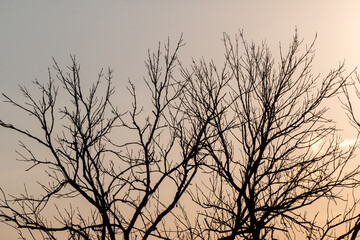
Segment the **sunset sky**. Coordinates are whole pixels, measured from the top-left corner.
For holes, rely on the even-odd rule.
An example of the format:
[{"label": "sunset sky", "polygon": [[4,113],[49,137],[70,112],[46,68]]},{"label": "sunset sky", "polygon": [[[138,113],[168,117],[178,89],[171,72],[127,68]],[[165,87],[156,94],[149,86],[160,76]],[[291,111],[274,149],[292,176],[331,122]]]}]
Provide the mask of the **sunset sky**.
[{"label": "sunset sky", "polygon": [[[246,39],[260,43],[265,40],[276,58],[280,42],[285,48],[289,45],[296,28],[305,45],[311,43],[317,33],[316,48],[316,55],[313,67],[313,74],[326,75],[330,69],[335,68],[345,59],[347,72],[351,72],[360,62],[360,1],[309,0],[295,1],[281,0],[265,1],[252,1],[238,0],[214,1],[210,0],[196,1],[185,0],[181,1],[157,0],[146,1],[134,0],[113,1],[65,0],[60,1],[38,0],[0,0],[0,92],[21,101],[18,85],[31,87],[31,82],[36,78],[41,82],[47,82],[47,68],[52,66],[52,56],[63,66],[70,64],[70,54],[75,55],[81,66],[82,81],[86,84],[95,81],[100,68],[114,68],[114,81],[119,92],[123,93],[129,77],[141,89],[143,76],[146,72],[144,66],[148,49],[156,49],[158,42],[166,42],[168,37],[174,44],[182,34],[187,45],[180,51],[180,60],[187,65],[191,60],[203,57],[208,60],[212,59],[221,65],[223,57],[222,33],[226,32],[232,37],[242,29]],[[23,182],[31,182],[35,173],[25,172],[24,164],[16,161],[17,155],[19,135],[14,135],[11,131],[0,128],[0,186],[8,192],[17,193],[23,191]],[[3,103],[4,99],[1,95],[0,112],[0,119],[28,129],[34,128],[31,122],[27,120],[25,115],[13,110],[8,104]],[[332,110],[340,128],[344,129],[344,139],[350,143],[354,135],[339,104],[333,103]],[[6,231],[6,238],[3,234],[4,225],[0,225],[1,239],[17,239],[12,230]],[[118,98],[120,105],[126,99]]]}]

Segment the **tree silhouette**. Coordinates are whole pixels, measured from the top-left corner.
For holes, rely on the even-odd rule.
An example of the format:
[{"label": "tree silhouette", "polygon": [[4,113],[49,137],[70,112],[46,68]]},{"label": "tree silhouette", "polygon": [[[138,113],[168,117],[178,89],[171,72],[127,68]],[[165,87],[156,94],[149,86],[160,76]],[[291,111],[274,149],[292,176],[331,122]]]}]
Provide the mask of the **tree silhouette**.
[{"label": "tree silhouette", "polygon": [[343,150],[334,123],[326,117],[326,101],[345,89],[350,75],[344,75],[343,64],[322,78],[311,74],[314,41],[300,53],[301,44],[296,33],[286,54],[280,49],[280,61],[276,63],[265,43],[259,46],[247,42],[241,33],[234,41],[224,33],[225,65],[219,70],[214,62],[194,61],[188,70],[178,59],[178,51],[184,45],[182,37],[171,52],[169,42],[149,55],[146,62],[147,74],[145,81],[149,96],[144,105],[139,103],[146,95],[139,95],[134,84],[130,81],[127,88],[133,102],[126,111],[115,104],[112,70],[99,73],[98,79],[88,92],[84,91],[80,75],[80,67],[73,56],[71,66],[65,72],[54,59],[55,78],[50,70],[47,84],[34,81],[40,92],[36,97],[25,87],[19,88],[27,101],[21,103],[4,94],[6,102],[27,113],[40,124],[42,134],[0,121],[2,127],[17,132],[45,148],[47,152],[40,156],[32,152],[32,145],[21,143],[23,149],[22,160],[47,173],[49,183],[39,183],[43,191],[38,196],[25,192],[19,196],[10,196],[1,189],[0,220],[18,230],[20,237],[38,239],[167,239],[293,239],[300,233],[311,239],[350,237],[355,239],[359,228],[356,198],[340,217],[328,214],[325,223],[317,219],[317,212],[312,209],[313,204],[322,201],[329,203],[346,200],[341,192],[344,188],[353,189],[359,185],[359,168],[348,168],[357,145]]},{"label": "tree silhouette", "polygon": [[[233,42],[228,35],[224,34],[225,56],[225,66],[220,77],[216,73],[216,69],[212,62],[207,68],[204,61],[194,65],[195,73],[192,81],[227,81],[228,85],[227,98],[223,101],[230,106],[226,112],[217,112],[211,126],[211,135],[207,135],[206,149],[209,155],[202,167],[209,180],[197,184],[196,188],[190,190],[192,199],[200,208],[196,221],[191,224],[186,215],[182,221],[191,236],[195,238],[206,239],[272,239],[276,238],[293,239],[301,232],[309,239],[317,239],[333,236],[334,228],[355,219],[352,217],[341,219],[331,216],[323,226],[317,220],[317,214],[311,214],[308,207],[320,200],[341,201],[341,191],[345,188],[353,188],[359,184],[359,166],[352,169],[347,167],[356,147],[340,149],[341,139],[337,138],[335,125],[325,115],[327,108],[323,105],[326,100],[338,94],[347,81],[348,76],[343,76],[344,68],[343,64],[331,71],[322,79],[318,76],[313,76],[311,72],[314,42],[300,54],[301,43],[296,33],[287,53],[280,48],[280,59],[278,65],[264,43],[258,47],[253,43],[248,43],[241,32]],[[209,91],[203,87],[197,91]],[[313,145],[320,146],[316,150]]]},{"label": "tree silhouette", "polygon": [[[20,88],[28,102],[23,105],[4,94],[6,101],[29,114],[41,124],[43,135],[38,136],[17,126],[1,122],[1,126],[20,133],[44,146],[51,155],[51,159],[44,159],[40,156],[35,156],[29,147],[21,144],[27,153],[23,158],[32,164],[32,168],[45,167],[50,180],[49,184],[41,184],[44,193],[37,197],[25,193],[18,197],[8,197],[3,193],[0,216],[4,220],[19,230],[27,229],[33,232],[39,231],[44,239],[56,239],[57,232],[68,232],[68,239],[114,239],[119,236],[124,239],[134,239],[138,236],[145,240],[150,236],[156,236],[167,239],[164,219],[171,211],[189,186],[198,170],[202,157],[198,154],[204,142],[204,131],[212,118],[212,113],[208,112],[207,119],[203,122],[186,112],[181,106],[185,104],[183,95],[187,79],[179,81],[173,77],[173,71],[177,64],[177,53],[183,44],[181,38],[174,52],[170,52],[170,44],[164,45],[165,54],[162,58],[160,44],[157,52],[150,53],[146,65],[148,72],[146,83],[151,94],[151,107],[145,111],[139,106],[134,84],[130,82],[128,89],[133,100],[130,110],[122,114],[111,99],[114,92],[111,69],[105,75],[101,70],[98,80],[90,89],[88,95],[83,91],[80,79],[80,68],[73,57],[69,72],[64,72],[55,60],[56,81],[50,74],[47,86],[35,81],[35,85],[40,89],[40,99],[34,98],[26,88]],[[66,106],[56,107],[57,97],[60,90],[64,90],[69,100]],[[69,200],[69,206],[63,210],[56,206],[56,201]],[[52,222],[43,216],[50,211],[57,214]],[[82,209],[77,205],[77,201],[86,202],[86,210]],[[56,82],[60,83],[62,89],[57,86]],[[104,92],[100,93],[102,83]]]}]

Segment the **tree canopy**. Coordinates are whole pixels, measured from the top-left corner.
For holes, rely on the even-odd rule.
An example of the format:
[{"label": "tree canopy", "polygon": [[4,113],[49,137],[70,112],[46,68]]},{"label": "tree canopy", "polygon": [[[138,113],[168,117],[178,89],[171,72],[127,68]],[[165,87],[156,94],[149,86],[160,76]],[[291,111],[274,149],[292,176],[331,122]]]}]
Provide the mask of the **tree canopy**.
[{"label": "tree canopy", "polygon": [[[38,168],[46,173],[49,182],[39,182],[43,192],[34,194],[26,191],[17,196],[10,195],[1,189],[0,208],[0,221],[18,230],[20,238],[25,239],[148,239],[293,239],[302,236],[307,239],[356,239],[360,228],[357,196],[348,196],[346,191],[359,187],[360,169],[355,166],[357,143],[343,149],[338,129],[327,114],[329,100],[340,96],[349,118],[359,132],[360,126],[351,92],[359,93],[352,81],[354,73],[345,73],[344,63],[323,76],[312,73],[315,40],[305,47],[296,32],[287,50],[280,47],[278,58],[274,57],[265,43],[259,45],[248,41],[240,31],[235,38],[223,34],[224,52],[223,66],[217,66],[213,61],[195,60],[187,68],[177,55],[185,45],[182,38],[172,47],[169,41],[154,52],[149,52],[145,66],[148,74],[143,78],[149,95],[138,95],[135,82],[128,81],[127,89],[132,102],[127,109],[119,109],[118,102],[122,100],[115,97],[113,70],[100,71],[97,81],[85,91],[79,64],[72,55],[70,67],[64,68],[55,60],[47,82],[33,81],[39,92],[32,93],[25,87],[19,88],[25,99],[24,103],[4,94],[5,101],[18,110],[26,113],[39,124],[42,133],[0,120],[0,126],[20,134],[47,150],[42,155],[32,152],[33,144],[21,143],[21,159],[31,164],[29,170]],[[335,204],[344,205],[342,212],[334,214],[329,210]],[[317,210],[314,205],[319,203],[328,204],[328,211]]]}]

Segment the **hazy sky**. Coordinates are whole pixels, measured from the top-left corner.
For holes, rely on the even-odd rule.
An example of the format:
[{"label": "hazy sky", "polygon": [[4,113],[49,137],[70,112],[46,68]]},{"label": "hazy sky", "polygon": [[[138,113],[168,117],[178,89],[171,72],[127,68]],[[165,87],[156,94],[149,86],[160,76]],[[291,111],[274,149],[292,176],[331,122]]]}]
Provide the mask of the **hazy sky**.
[{"label": "hazy sky", "polygon": [[[264,38],[277,56],[276,48],[281,41],[285,47],[289,44],[296,28],[305,42],[310,43],[317,32],[316,57],[314,64],[314,73],[325,74],[344,60],[349,71],[360,65],[360,1],[305,0],[293,1],[247,1],[243,0],[233,1],[186,1],[152,0],[112,1],[66,0],[59,1],[39,0],[0,0],[0,91],[20,100],[18,85],[30,86],[31,81],[37,78],[41,81],[46,81],[47,69],[52,63],[51,57],[56,58],[59,63],[64,66],[70,63],[69,54],[75,54],[81,65],[83,81],[90,82],[96,79],[96,73],[102,68],[110,67],[114,69],[115,80],[119,86],[124,86],[129,78],[141,86],[144,72],[144,61],[147,55],[147,48],[155,49],[159,41],[166,41],[168,37],[174,42],[183,34],[186,44],[181,53],[182,61],[185,62],[202,57],[218,61],[223,55],[221,39],[223,31],[233,36],[242,28],[246,37],[260,43]],[[0,129],[0,186],[12,192],[19,192],[23,182],[31,178],[19,162],[15,162],[18,137],[7,130]],[[2,102],[0,108],[0,119],[15,122],[31,128],[31,124]]]}]

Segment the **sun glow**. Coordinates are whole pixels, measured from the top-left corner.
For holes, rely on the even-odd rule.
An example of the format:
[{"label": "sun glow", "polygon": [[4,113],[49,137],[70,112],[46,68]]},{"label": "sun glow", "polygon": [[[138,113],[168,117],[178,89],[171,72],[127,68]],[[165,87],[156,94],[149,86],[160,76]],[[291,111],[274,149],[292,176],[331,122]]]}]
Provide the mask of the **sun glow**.
[{"label": "sun glow", "polygon": [[[314,138],[314,139],[309,140],[309,145],[312,151],[315,152],[323,152],[325,147],[326,143],[321,139]],[[347,149],[352,147],[357,143],[357,139],[351,138],[347,139],[345,139],[338,143],[338,146],[343,149],[347,148]]]},{"label": "sun glow", "polygon": [[357,140],[355,139],[346,139],[342,141],[339,145],[340,148],[350,147],[349,148],[354,146],[356,144]]}]

